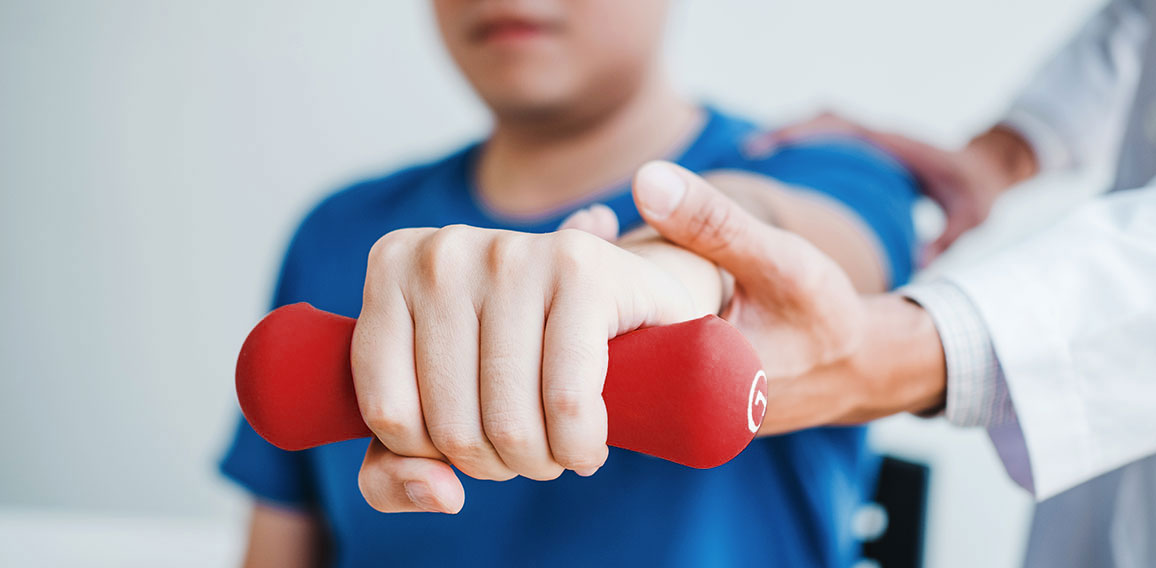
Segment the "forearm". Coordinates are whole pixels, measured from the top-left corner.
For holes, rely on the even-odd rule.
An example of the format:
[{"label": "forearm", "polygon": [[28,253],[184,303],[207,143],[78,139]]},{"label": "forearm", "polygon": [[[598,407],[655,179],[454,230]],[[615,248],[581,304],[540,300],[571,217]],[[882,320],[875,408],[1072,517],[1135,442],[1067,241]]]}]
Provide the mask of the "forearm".
[{"label": "forearm", "polygon": [[[885,387],[888,392],[867,392],[851,421],[868,420],[883,415],[904,411],[919,414],[935,411],[943,407],[946,394],[946,366],[940,337],[930,315],[918,305],[895,293],[865,298],[868,322],[863,344],[848,363],[857,375],[870,379],[861,382],[867,389]],[[888,400],[886,405],[879,404],[883,400]]]},{"label": "forearm", "polygon": [[256,502],[253,508],[249,530],[248,544],[242,565],[246,568],[261,568],[265,567],[312,568],[323,565],[323,538],[319,520],[307,513]]},{"label": "forearm", "polygon": [[652,229],[644,226],[623,236],[618,242],[621,247],[651,261],[672,275],[684,285],[692,297],[697,315],[719,314],[723,306],[724,286],[722,273],[715,264],[662,238]]},{"label": "forearm", "polygon": [[923,414],[936,411],[944,405],[946,382],[943,352],[936,329],[928,314],[917,305],[895,294],[863,297],[864,316],[858,340],[847,355],[797,375],[768,382],[768,407],[759,436],[775,435],[806,428],[835,424],[857,424],[902,412]]}]

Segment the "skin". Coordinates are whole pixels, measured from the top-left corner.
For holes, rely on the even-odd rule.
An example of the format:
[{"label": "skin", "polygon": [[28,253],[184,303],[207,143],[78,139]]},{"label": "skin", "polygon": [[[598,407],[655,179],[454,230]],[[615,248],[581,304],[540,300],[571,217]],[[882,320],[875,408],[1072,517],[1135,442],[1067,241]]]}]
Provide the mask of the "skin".
[{"label": "skin", "polygon": [[246,568],[306,568],[323,565],[323,529],[314,517],[303,514],[299,511],[259,503],[254,506],[250,522],[248,546],[241,564]]},{"label": "skin", "polygon": [[[638,327],[678,322],[719,311],[730,297],[739,304],[751,298],[711,261],[651,233],[640,232],[616,244],[580,229],[537,236],[453,225],[442,229],[407,229],[382,236],[368,259],[365,295],[351,356],[362,416],[375,434],[358,477],[361,492],[371,506],[383,512],[427,511],[458,512],[466,501],[458,473],[484,479],[552,479],[567,469],[591,476],[606,458],[605,411],[600,395],[607,339]],[[494,130],[482,150],[475,181],[482,201],[496,214],[517,219],[551,214],[629,179],[643,162],[676,154],[694,138],[704,119],[698,107],[676,93],[662,74],[657,58],[668,2],[656,0],[491,1],[435,0],[433,4],[446,48],[494,115]],[[799,233],[780,231],[790,242],[807,243],[840,278],[831,282],[863,291],[882,290],[887,286],[875,243],[850,215],[764,177],[722,172],[711,178],[743,205],[768,214],[776,222]],[[260,566],[268,553],[316,559],[325,531],[315,514],[256,506],[247,565]],[[800,351],[827,360],[843,354],[842,345],[807,340]],[[584,216],[604,229],[615,222],[595,207]],[[639,171],[634,188],[647,185],[647,175]]]},{"label": "skin", "polygon": [[860,295],[838,264],[809,241],[757,219],[744,206],[705,180],[674,165],[663,165],[678,174],[678,182],[663,183],[638,179],[634,188],[636,204],[651,228],[666,239],[713,262],[733,275],[731,299],[722,311],[725,318],[743,332],[765,361],[777,361],[768,367],[768,407],[759,435],[768,435],[828,424],[855,424],[902,412],[923,413],[943,406],[946,390],[946,370],[941,342],[931,318],[921,307],[895,294]]},{"label": "skin", "polygon": [[[370,506],[385,512],[425,510],[457,512],[465,498],[454,471],[479,479],[504,480],[517,476],[550,481],[567,469],[592,476],[606,459],[606,413],[601,397],[608,339],[641,327],[679,322],[721,309],[720,280],[715,266],[655,238],[629,240],[618,247],[578,232],[531,235],[458,226],[397,231],[380,239],[369,257],[363,309],[355,333],[351,359],[363,418],[377,436],[360,471],[360,486]],[[556,208],[621,178],[651,155],[663,155],[689,139],[700,121],[699,112],[663,79],[656,60],[666,8],[665,2],[623,3],[599,0],[569,3],[482,3],[446,0],[434,4],[443,38],[451,54],[495,116],[496,126],[481,155],[477,176],[482,198],[499,213],[514,216]],[[873,247],[847,217],[792,196],[784,188],[774,187],[778,202],[770,205],[785,224],[809,231],[849,257],[870,259],[858,273],[867,286],[883,281]],[[728,184],[736,194],[768,189],[765,178],[729,174]],[[511,26],[519,33],[500,35]]]},{"label": "skin", "polygon": [[1038,160],[1029,143],[1016,131],[997,124],[977,136],[961,149],[945,149],[899,134],[874,130],[834,114],[824,113],[812,119],[795,124],[769,134],[754,144],[756,148],[768,149],[778,144],[814,135],[836,133],[865,138],[899,158],[918,178],[925,193],[940,205],[946,216],[946,224],[942,233],[924,252],[924,261],[929,262],[947,250],[959,237],[985,220],[997,198],[1009,189],[1039,174]]},{"label": "skin", "polygon": [[640,327],[676,323],[713,312],[717,306],[697,307],[687,287],[636,247],[632,253],[582,231],[565,230],[543,236],[461,226],[396,231],[381,239],[370,254],[364,306],[354,336],[352,364],[363,415],[383,446],[400,455],[446,460],[464,474],[480,479],[505,480],[517,475],[539,480],[555,479],[565,468],[590,475],[606,460],[606,415],[601,399],[608,339]]},{"label": "skin", "polygon": [[[433,5],[444,45],[494,117],[494,128],[482,151],[476,180],[483,200],[495,211],[512,216],[531,216],[562,208],[599,190],[627,181],[641,162],[677,152],[691,141],[704,120],[699,107],[673,90],[660,66],[659,51],[666,20],[666,0],[615,1],[595,0],[530,2],[522,1],[435,0]],[[508,31],[515,21],[532,25],[535,32],[520,36]]]},{"label": "skin", "polygon": [[[768,370],[768,379],[790,378],[849,359],[865,338],[865,311],[854,285],[841,266],[799,235],[759,223],[761,231],[731,232],[740,219],[758,223],[746,209],[701,178],[672,164],[655,162],[640,169],[633,182],[636,197],[672,183],[719,196],[730,207],[696,208],[670,218],[686,233],[682,240],[643,229],[610,244],[614,231],[602,208],[576,214],[562,231],[543,236],[461,227],[396,231],[383,238],[371,254],[364,309],[354,336],[353,367],[363,414],[379,438],[372,443],[359,480],[368,502],[378,510],[458,512],[466,498],[451,466],[474,478],[504,480],[519,475],[539,480],[553,479],[566,469],[591,476],[606,458],[606,421],[601,395],[608,339],[642,326],[662,325],[720,312],[746,334],[766,361],[776,361]],[[765,210],[776,202],[739,184],[727,190],[753,210]],[[637,202],[646,220],[657,223],[652,203]],[[914,408],[934,396],[912,390]],[[859,399],[843,392],[846,409],[858,409]],[[778,255],[769,262],[750,262],[771,249]],[[778,432],[768,423],[759,434]],[[920,330],[935,332],[928,319]],[[378,400],[391,406],[371,407]]]}]

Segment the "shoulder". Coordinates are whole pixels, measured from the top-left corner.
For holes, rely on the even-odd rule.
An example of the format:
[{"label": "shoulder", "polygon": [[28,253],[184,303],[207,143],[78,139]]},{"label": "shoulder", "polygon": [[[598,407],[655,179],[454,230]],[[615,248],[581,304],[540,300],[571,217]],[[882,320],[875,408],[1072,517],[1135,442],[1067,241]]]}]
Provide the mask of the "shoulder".
[{"label": "shoulder", "polygon": [[914,267],[914,253],[917,243],[912,214],[912,209],[919,195],[917,182],[901,163],[885,152],[864,140],[843,135],[818,136],[772,146],[761,143],[766,137],[766,133],[753,128],[730,140],[732,149],[708,171],[701,172],[714,178],[730,173],[759,176],[789,186],[800,194],[823,200],[862,221],[885,253],[891,272],[890,283],[897,285],[906,281]]},{"label": "shoulder", "polygon": [[845,135],[824,135],[768,146],[761,142],[767,132],[752,128],[734,139],[732,151],[708,173],[714,174],[730,171],[761,175],[783,184],[817,191],[839,199],[856,210],[875,209],[884,204],[896,207],[898,211],[906,211],[919,196],[918,183],[912,174],[894,157],[865,140]]},{"label": "shoulder", "polygon": [[892,156],[862,139],[843,135],[822,135],[781,144],[770,145],[765,142],[773,129],[762,128],[750,119],[708,107],[712,117],[710,128],[715,131],[711,138],[722,143],[717,159],[710,170],[735,170],[763,174],[786,183],[807,186],[827,182],[833,178],[852,176],[860,182],[871,180],[904,188],[914,187],[914,181],[906,169]]}]

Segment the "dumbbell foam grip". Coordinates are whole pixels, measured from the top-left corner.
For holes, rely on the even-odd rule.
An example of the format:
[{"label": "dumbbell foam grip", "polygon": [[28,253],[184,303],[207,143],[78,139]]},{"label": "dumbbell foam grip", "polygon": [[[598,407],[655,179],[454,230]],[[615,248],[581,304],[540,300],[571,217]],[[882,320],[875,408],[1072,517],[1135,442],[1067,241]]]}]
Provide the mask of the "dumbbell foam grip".
[{"label": "dumbbell foam grip", "polygon": [[[709,316],[679,324],[641,329],[609,341],[609,365],[603,392],[608,418],[608,444],[697,468],[717,467],[739,454],[752,440],[766,410],[766,379],[755,351],[738,331],[718,317]],[[246,338],[238,358],[236,380],[238,398],[245,417],[258,434],[279,448],[296,451],[339,441],[373,436],[361,418],[350,367],[350,346],[356,320],[321,311],[304,302],[278,308],[266,316]]]}]

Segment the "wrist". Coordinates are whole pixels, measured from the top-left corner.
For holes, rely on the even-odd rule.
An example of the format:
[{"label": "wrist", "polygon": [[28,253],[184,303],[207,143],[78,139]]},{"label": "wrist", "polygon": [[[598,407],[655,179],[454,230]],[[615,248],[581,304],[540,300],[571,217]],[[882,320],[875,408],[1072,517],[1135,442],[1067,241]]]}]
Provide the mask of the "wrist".
[{"label": "wrist", "polygon": [[937,330],[930,315],[919,305],[895,294],[866,297],[864,301],[867,316],[864,340],[853,356],[851,363],[871,390],[863,398],[862,407],[856,412],[866,419],[876,418],[900,412],[920,414],[934,413],[942,409],[946,399],[946,369],[944,353]]},{"label": "wrist", "polygon": [[696,317],[711,314],[718,315],[721,311],[728,295],[726,291],[727,275],[713,263],[658,236],[629,238],[619,243],[623,249],[653,263],[672,276],[685,287],[693,304]]}]

